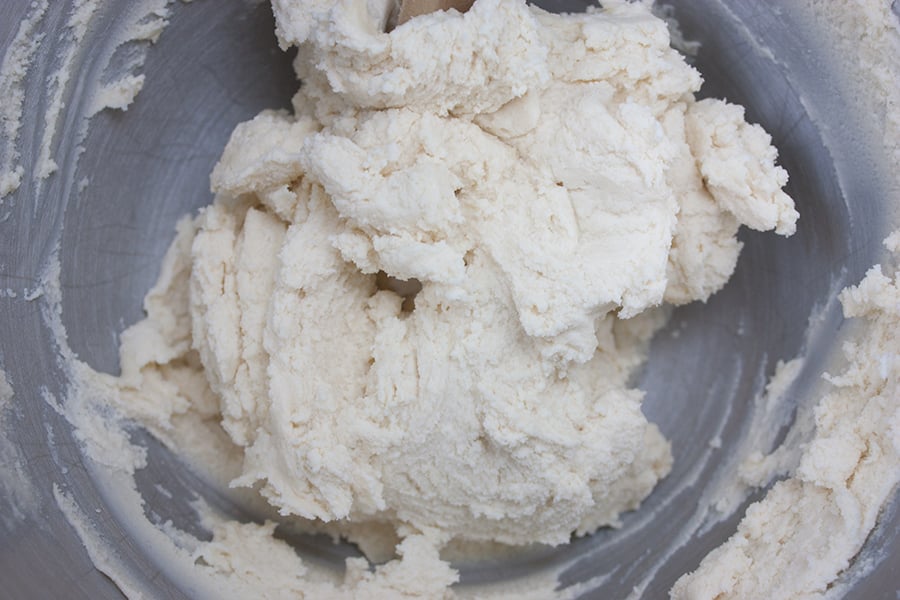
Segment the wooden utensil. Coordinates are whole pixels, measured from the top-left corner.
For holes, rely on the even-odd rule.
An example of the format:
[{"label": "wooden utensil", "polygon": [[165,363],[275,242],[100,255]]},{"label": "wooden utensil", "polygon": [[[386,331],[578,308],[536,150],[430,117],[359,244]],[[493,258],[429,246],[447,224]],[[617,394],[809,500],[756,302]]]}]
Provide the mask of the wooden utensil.
[{"label": "wooden utensil", "polygon": [[401,0],[400,5],[399,14],[397,20],[397,25],[401,25],[413,17],[426,14],[440,10],[444,10],[455,9],[460,12],[466,12],[474,4],[474,0]]}]

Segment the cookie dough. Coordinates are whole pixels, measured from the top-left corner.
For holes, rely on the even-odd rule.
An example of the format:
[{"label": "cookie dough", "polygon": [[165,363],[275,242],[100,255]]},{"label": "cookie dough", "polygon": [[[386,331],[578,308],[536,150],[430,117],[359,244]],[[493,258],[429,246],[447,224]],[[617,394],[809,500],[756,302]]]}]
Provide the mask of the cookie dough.
[{"label": "cookie dough", "polygon": [[639,3],[611,2],[587,14],[553,15],[519,1],[479,0],[464,14],[452,10],[414,17],[386,33],[390,3],[273,1],[280,43],[299,47],[295,68],[302,83],[290,112],[267,111],[237,127],[211,177],[216,202],[182,224],[146,306],[148,317],[122,335],[120,388],[125,409],[163,434],[177,415],[195,411],[220,421],[243,465],[232,485],[255,489],[282,513],[323,523],[388,524],[402,538],[437,548],[451,540],[560,544],[609,524],[640,504],[671,466],[669,443],[641,412],[642,391],[629,386],[629,375],[644,361],[646,344],[665,319],[665,305],[705,300],[729,280],[741,247],[735,236],[741,224],[790,236],[798,216],[782,187],[788,179],[764,130],[745,121],[742,108],[717,100],[694,100],[702,79],[670,46],[666,26]]}]

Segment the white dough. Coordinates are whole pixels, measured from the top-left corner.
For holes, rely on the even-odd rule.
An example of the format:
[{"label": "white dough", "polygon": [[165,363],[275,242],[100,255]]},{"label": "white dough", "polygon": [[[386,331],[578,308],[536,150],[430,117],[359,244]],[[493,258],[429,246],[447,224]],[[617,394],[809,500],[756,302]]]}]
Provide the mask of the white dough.
[{"label": "white dough", "polygon": [[[670,46],[666,26],[642,4],[606,2],[604,10],[581,15],[551,15],[518,1],[480,0],[464,16],[454,11],[424,15],[383,34],[387,8],[373,2],[273,0],[281,44],[300,46],[295,68],[304,83],[294,100],[295,114],[268,111],[237,127],[211,177],[217,201],[192,220],[182,222],[156,287],[146,298],[148,317],[123,335],[121,391],[125,408],[165,438],[175,429],[171,421],[190,411],[221,420],[243,466],[231,485],[253,487],[283,514],[342,524],[389,523],[409,545],[435,549],[452,539],[555,544],[618,522],[620,512],[635,509],[671,467],[669,444],[640,411],[642,392],[627,386],[630,373],[644,361],[646,343],[664,321],[662,304],[704,300],[728,281],[741,246],[734,237],[741,224],[791,234],[798,215],[781,189],[787,178],[765,131],[744,121],[742,109],[718,100],[694,101],[702,79]],[[237,525],[222,527],[202,556],[221,571],[238,567],[221,549],[242,533]],[[422,284],[409,312],[398,292],[378,288],[379,273]],[[456,576],[442,570],[436,587],[448,586]]]}]

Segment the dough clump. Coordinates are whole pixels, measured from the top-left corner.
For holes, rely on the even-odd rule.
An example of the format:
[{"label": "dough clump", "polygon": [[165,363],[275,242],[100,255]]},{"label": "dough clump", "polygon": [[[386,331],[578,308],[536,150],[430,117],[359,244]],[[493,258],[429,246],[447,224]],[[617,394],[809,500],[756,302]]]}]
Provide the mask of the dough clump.
[{"label": "dough clump", "polygon": [[360,0],[273,1],[279,41],[299,47],[295,67],[302,84],[293,101],[293,113],[268,111],[237,127],[211,177],[216,202],[182,224],[146,306],[148,317],[123,334],[121,387],[130,411],[164,432],[173,416],[193,410],[218,420],[243,458],[241,472],[231,485],[254,488],[282,513],[323,522],[390,524],[403,539],[422,535],[438,547],[452,539],[557,544],[607,525],[638,506],[672,465],[669,444],[641,412],[642,393],[628,382],[643,361],[648,340],[665,320],[665,305],[705,300],[729,280],[741,247],[735,236],[740,225],[791,235],[798,215],[782,188],[788,179],[764,130],[745,121],[742,108],[717,100],[694,100],[702,79],[670,46],[666,26],[641,3],[610,2],[587,14],[553,15],[519,1],[478,0],[467,13],[439,12],[414,18],[385,34],[389,8]]}]

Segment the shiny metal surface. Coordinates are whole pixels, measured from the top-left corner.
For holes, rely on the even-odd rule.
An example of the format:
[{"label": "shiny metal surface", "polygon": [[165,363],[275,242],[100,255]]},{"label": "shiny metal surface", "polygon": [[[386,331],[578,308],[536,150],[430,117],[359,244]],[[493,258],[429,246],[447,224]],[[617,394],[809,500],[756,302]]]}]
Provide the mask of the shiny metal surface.
[{"label": "shiny metal surface", "polygon": [[[146,56],[146,86],[127,113],[104,111],[91,120],[81,156],[69,143],[83,125],[83,86],[99,75],[90,51],[76,55],[76,74],[65,91],[66,108],[53,145],[60,172],[41,182],[29,174],[38,154],[40,120],[48,100],[42,82],[54,67],[57,41],[49,35],[39,48],[36,74],[28,81],[26,119],[19,140],[27,176],[20,190],[0,203],[0,288],[18,291],[15,298],[0,296],[0,360],[16,393],[5,429],[35,487],[31,511],[23,520],[11,519],[13,500],[9,486],[0,486],[0,594],[6,598],[121,598],[118,588],[94,568],[78,538],[53,501],[53,484],[63,485],[125,559],[133,576],[160,598],[181,598],[187,595],[131,537],[128,524],[95,487],[69,425],[46,400],[63,396],[66,381],[38,299],[30,302],[23,297],[38,284],[46,261],[58,247],[61,270],[62,316],[72,351],[98,371],[117,372],[117,334],[142,316],[141,301],[154,279],[179,217],[210,202],[207,177],[234,125],[264,108],[287,106],[295,85],[289,58],[276,48],[268,5],[235,0],[174,3],[172,22]],[[734,531],[736,516],[682,547],[675,547],[676,536],[694,510],[716,458],[691,487],[677,485],[708,450],[711,432],[723,428],[722,458],[744,423],[762,378],[773,373],[776,363],[806,351],[808,359],[792,393],[798,402],[811,393],[843,327],[839,306],[825,302],[836,289],[856,282],[880,256],[880,244],[893,218],[884,202],[886,173],[868,154],[865,119],[824,58],[824,43],[800,23],[792,4],[685,0],[671,3],[687,37],[703,42],[695,63],[707,80],[702,93],[745,104],[749,120],[762,124],[773,136],[801,215],[797,234],[789,239],[742,231],[746,245],[733,281],[707,304],[677,309],[668,329],[659,335],[638,384],[648,392],[644,410],[672,441],[676,465],[639,512],[625,516],[622,529],[604,530],[558,549],[537,549],[515,560],[462,565],[463,586],[517,576],[540,566],[576,559],[563,578],[567,584],[608,573],[609,577],[585,597],[613,598],[627,595],[661,554],[672,555],[645,587],[644,598],[662,598],[673,582]],[[147,499],[146,513],[202,534],[187,503],[196,493],[240,517],[242,508],[229,506],[159,445],[148,439],[150,463],[136,478]],[[862,556],[884,549],[890,555],[849,593],[850,598],[895,598],[900,580],[900,516],[896,500],[870,539]],[[129,3],[108,0],[87,33],[85,48],[102,45]],[[0,7],[0,47],[6,48],[30,2],[17,0]],[[296,538],[297,549],[336,562],[351,550],[316,539]],[[49,6],[48,31],[61,28],[71,7],[68,1]],[[172,501],[152,491],[158,481],[177,493]],[[814,330],[807,329],[812,314],[820,315]]]}]

